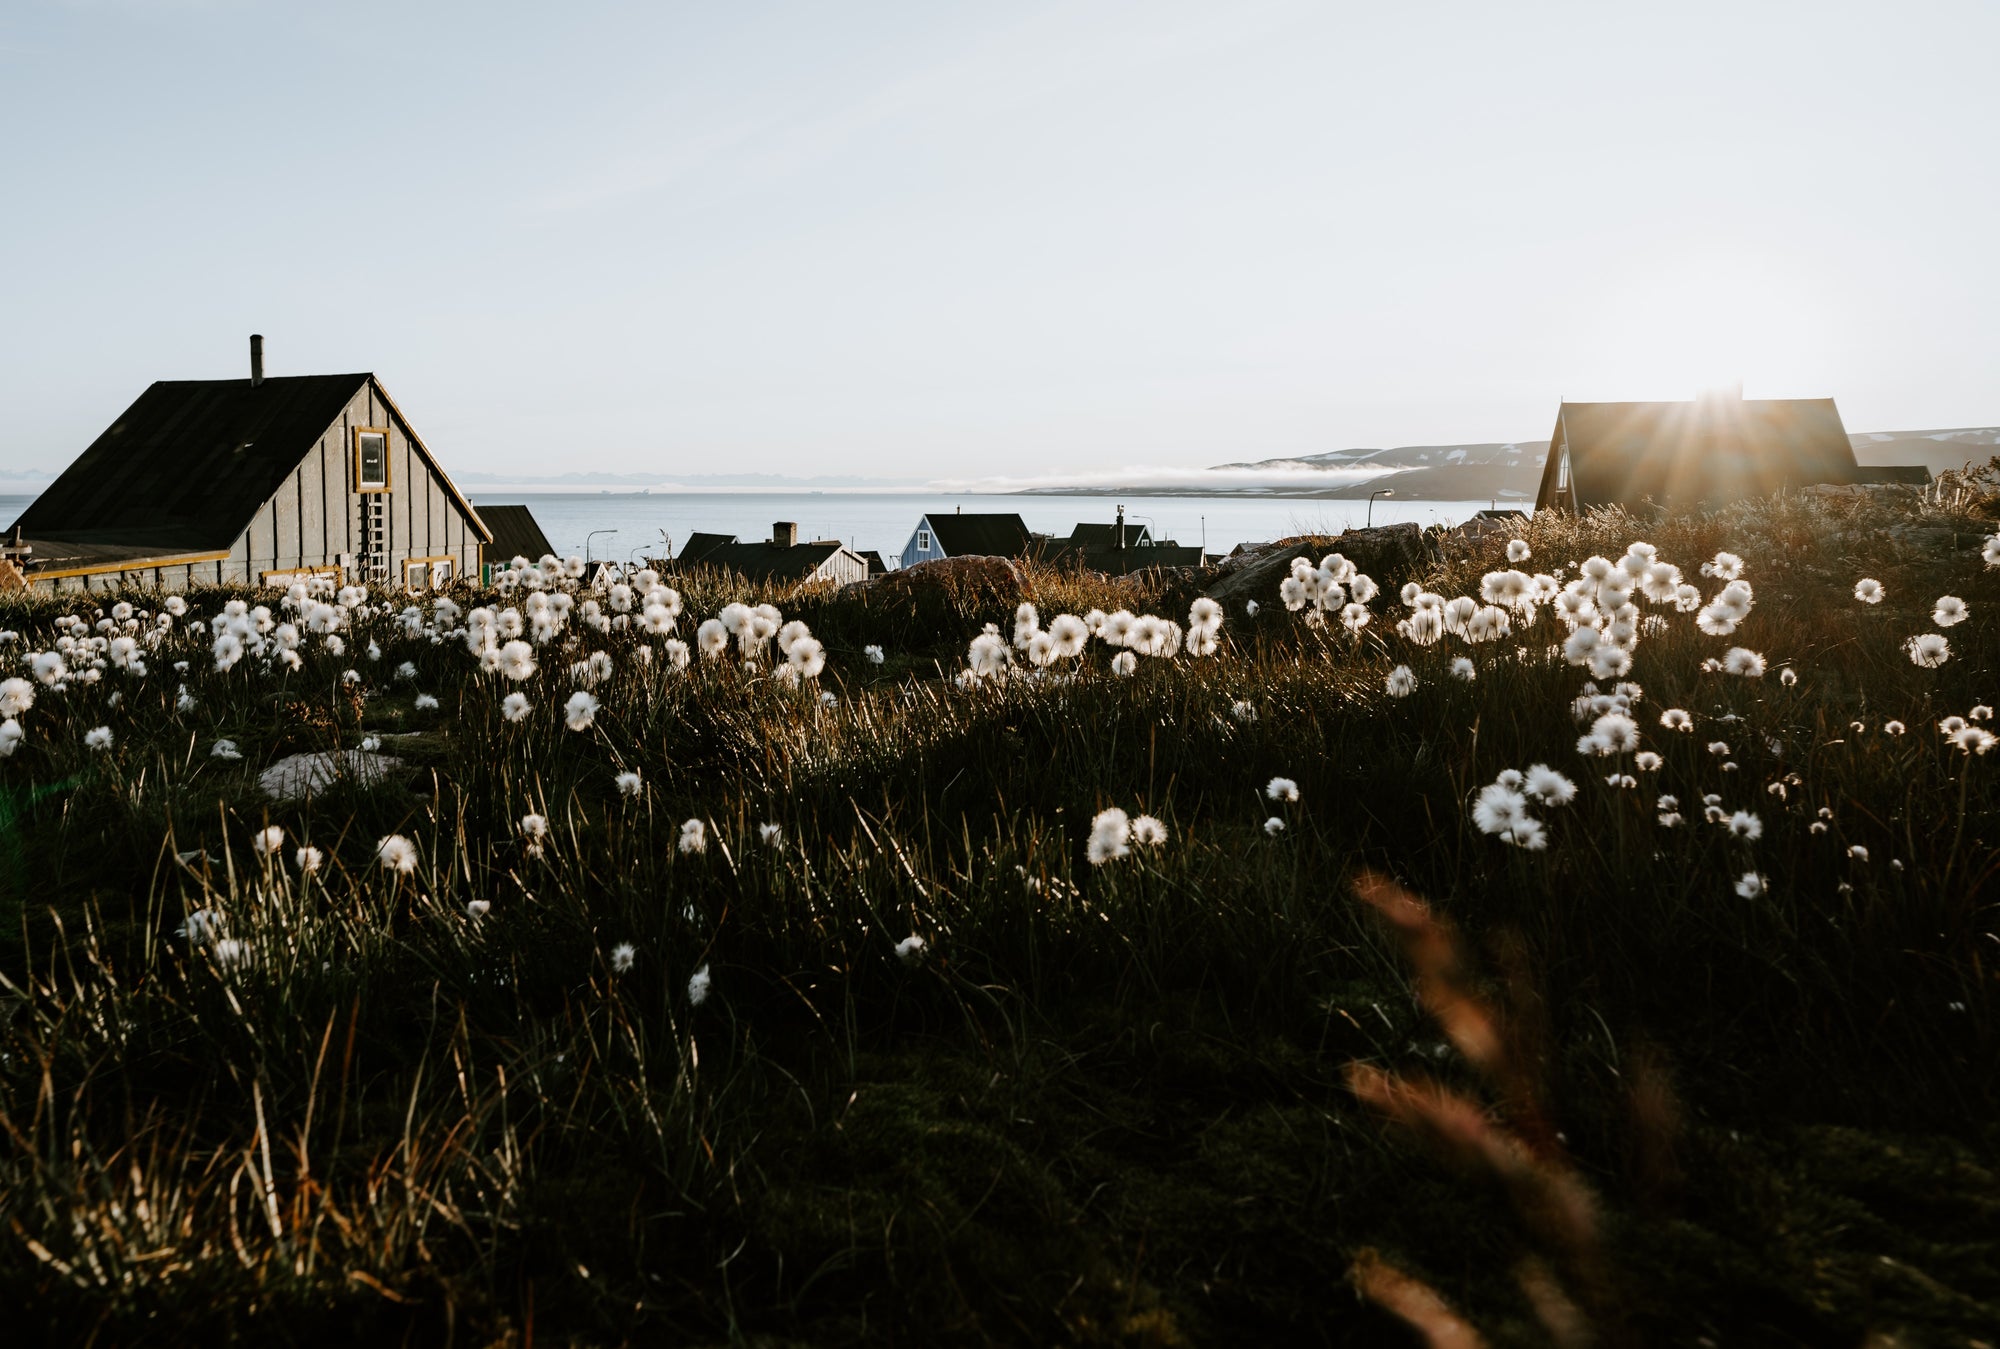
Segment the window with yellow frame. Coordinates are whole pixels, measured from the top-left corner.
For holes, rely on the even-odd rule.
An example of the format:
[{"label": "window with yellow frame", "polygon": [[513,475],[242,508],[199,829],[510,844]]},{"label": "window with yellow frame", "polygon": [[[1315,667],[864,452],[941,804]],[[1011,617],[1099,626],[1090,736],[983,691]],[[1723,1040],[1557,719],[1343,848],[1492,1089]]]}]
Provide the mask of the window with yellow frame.
[{"label": "window with yellow frame", "polygon": [[390,434],[387,428],[357,427],[353,429],[353,479],[356,492],[385,492],[390,490],[391,480],[389,457]]}]

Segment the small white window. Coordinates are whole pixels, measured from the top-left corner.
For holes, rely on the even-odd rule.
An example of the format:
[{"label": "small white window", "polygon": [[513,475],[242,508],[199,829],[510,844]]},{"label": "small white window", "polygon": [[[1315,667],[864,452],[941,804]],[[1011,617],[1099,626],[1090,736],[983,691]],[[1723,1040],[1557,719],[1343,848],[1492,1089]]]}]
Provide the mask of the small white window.
[{"label": "small white window", "polygon": [[404,564],[404,582],[406,590],[413,592],[419,592],[423,590],[429,574],[429,564],[422,561],[415,561]]},{"label": "small white window", "polygon": [[917,552],[922,553],[929,553],[932,548],[932,533],[927,529],[918,529],[916,539]]},{"label": "small white window", "polygon": [[455,568],[453,560],[446,559],[432,562],[430,568],[430,584],[432,589],[442,589],[450,585],[454,575]]},{"label": "small white window", "polygon": [[355,490],[361,492],[389,490],[389,435],[387,429],[363,427],[354,430],[354,472]]},{"label": "small white window", "polygon": [[1570,457],[1566,444],[1559,450],[1558,461],[1558,473],[1557,492],[1568,491],[1570,479]]}]

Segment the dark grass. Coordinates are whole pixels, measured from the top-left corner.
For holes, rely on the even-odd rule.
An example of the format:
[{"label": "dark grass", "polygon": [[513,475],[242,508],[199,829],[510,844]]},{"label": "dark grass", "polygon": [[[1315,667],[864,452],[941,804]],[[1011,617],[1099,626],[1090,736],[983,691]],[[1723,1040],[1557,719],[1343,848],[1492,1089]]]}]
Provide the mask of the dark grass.
[{"label": "dark grass", "polygon": [[[1642,728],[1667,763],[1635,792],[1606,789],[1568,711],[1584,673],[1538,655],[1557,625],[1485,650],[1471,686],[1444,674],[1458,643],[1414,651],[1394,635],[1393,581],[1362,639],[1307,630],[1276,603],[1230,616],[1224,655],[1112,677],[1098,647],[1074,679],[960,693],[946,682],[980,624],[1010,617],[970,593],[894,608],[817,594],[781,604],[825,641],[838,705],[709,670],[643,670],[593,633],[527,683],[537,714],[511,725],[463,650],[379,628],[380,662],[313,655],[288,679],[193,671],[194,712],[174,712],[172,663],[37,701],[26,746],[0,765],[8,1022],[0,1078],[0,1286],[52,1340],[342,1342],[366,1335],[495,1342],[1126,1343],[1403,1342],[1342,1280],[1364,1245],[1423,1275],[1502,1343],[1539,1337],[1511,1272],[1525,1247],[1502,1202],[1363,1110],[1342,1084],[1348,1062],[1460,1071],[1410,997],[1398,949],[1345,892],[1356,867],[1382,868],[1453,916],[1524,1040],[1579,1168],[1600,1195],[1626,1336],[1667,1342],[1856,1343],[1864,1334],[1969,1335],[2000,1315],[1993,1116],[1996,755],[1968,761],[1931,728],[1996,696],[1998,586],[1978,560],[1978,519],[1775,503],[1666,525],[1537,520],[1527,534],[1544,569],[1646,537],[1688,572],[1722,546],[1745,556],[1759,606],[1734,639],[1703,638],[1685,615],[1638,648]],[[1502,769],[1545,761],[1580,781],[1543,854],[1505,849],[1467,824],[1465,798]],[[406,761],[392,781],[279,808],[256,792],[255,771],[285,752],[351,746],[368,733]],[[1030,574],[1043,614],[1120,606],[1184,615],[1190,584]],[[1639,1061],[1665,1063],[1682,1119],[1667,1180],[1635,1154],[1631,1088]],[[1109,804],[1165,820],[1170,842],[1103,869],[1082,856],[1092,814]],[[591,732],[562,729],[568,661],[601,644],[622,657]],[[1704,790],[1765,818],[1757,846],[1653,822],[1660,790],[1697,818]],[[1943,592],[1971,603],[1945,667],[1919,671],[1899,651]],[[221,908],[257,959],[226,974],[173,932],[195,907]],[[329,854],[320,878],[264,867],[247,842],[268,821]],[[1499,546],[1449,551],[1423,580],[1448,595],[1473,590]],[[1699,673],[1699,660],[1740,641],[1770,658],[1762,681]],[[375,841],[393,830],[415,841],[423,864],[400,882],[373,865]],[[0,618],[40,647],[61,604],[34,602]],[[685,629],[735,595],[708,578],[687,586]],[[546,856],[528,857],[514,822],[531,808],[551,819]],[[1300,803],[1274,807],[1259,789],[1280,773],[1300,782]],[[690,815],[711,822],[705,855],[674,849]],[[1692,737],[1658,729],[1667,705],[1703,718]],[[1773,889],[1747,902],[1730,887],[1753,864]],[[1419,673],[1411,698],[1382,692],[1395,662]],[[1848,597],[1863,573],[1890,587],[1881,607]],[[715,995],[691,1008],[686,980],[706,963]],[[892,956],[912,931],[931,945],[916,968]],[[109,756],[81,748],[99,723],[119,732]],[[648,784],[635,802],[611,784],[628,767]],[[207,757],[218,735],[243,747],[241,764]],[[338,680],[350,664],[369,676],[360,702]],[[1703,747],[1728,738],[1735,773]]]}]

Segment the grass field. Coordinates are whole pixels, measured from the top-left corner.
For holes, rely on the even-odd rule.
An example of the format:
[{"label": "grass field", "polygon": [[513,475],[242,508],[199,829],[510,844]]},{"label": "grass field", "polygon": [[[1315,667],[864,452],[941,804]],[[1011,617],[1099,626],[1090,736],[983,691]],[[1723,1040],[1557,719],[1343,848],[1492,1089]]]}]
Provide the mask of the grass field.
[{"label": "grass field", "polygon": [[[1453,542],[1342,619],[1357,584],[1312,545],[1300,586],[1192,625],[1198,582],[1026,574],[1039,641],[1003,599],[945,586],[909,602],[755,595],[712,578],[663,578],[673,595],[569,596],[566,581],[421,601],[390,593],[158,595],[7,602],[0,780],[0,1291],[27,1343],[1400,1344],[1466,1322],[1492,1343],[1973,1344],[2000,1324],[1998,753],[1984,752],[2000,682],[2000,570],[1980,552],[1996,511],[1978,495],[1941,506],[1796,498],[1644,526],[1618,516],[1532,521],[1517,565],[1505,540]],[[258,776],[288,756],[343,750],[395,760],[279,802]],[[1149,656],[1058,623],[1090,612],[1138,614]],[[709,656],[700,625],[735,604],[769,600],[810,637],[742,609]],[[1912,658],[1924,633],[1949,644],[1941,664]]]}]

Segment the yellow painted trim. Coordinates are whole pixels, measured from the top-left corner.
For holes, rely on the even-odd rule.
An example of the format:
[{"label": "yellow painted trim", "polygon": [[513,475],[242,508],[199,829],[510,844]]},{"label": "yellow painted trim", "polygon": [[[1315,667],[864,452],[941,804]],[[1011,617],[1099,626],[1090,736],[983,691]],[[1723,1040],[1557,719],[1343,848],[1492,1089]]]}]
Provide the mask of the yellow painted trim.
[{"label": "yellow painted trim", "polygon": [[392,416],[401,426],[407,438],[432,471],[436,473],[452,497],[471,521],[482,538],[482,544],[492,542],[493,536],[470,502],[459,490],[378,380],[371,374],[369,378],[371,384]]},{"label": "yellow painted trim", "polygon": [[345,580],[345,568],[336,564],[265,571],[260,574],[260,584],[264,586],[274,586],[277,582],[276,578],[288,578],[330,574]]},{"label": "yellow painted trim", "polygon": [[[390,452],[392,448],[392,428],[385,427],[356,426],[351,428],[353,489],[357,494],[390,493],[393,489],[393,470]],[[384,444],[383,465],[383,482],[378,485],[364,483],[362,477],[360,439],[365,434],[376,434],[382,436]]]},{"label": "yellow painted trim", "polygon": [[460,572],[462,565],[458,556],[451,554],[404,558],[401,562],[403,586],[407,590],[413,589],[409,584],[409,568],[421,565],[426,567],[424,586],[429,589],[429,567],[440,562],[450,562],[454,569],[453,581],[461,579]]},{"label": "yellow painted trim", "polygon": [[54,579],[190,565],[229,559],[233,555],[229,550],[208,553],[177,555],[154,558],[142,558],[103,564],[54,570],[36,570],[26,574],[31,583],[46,579]]}]

